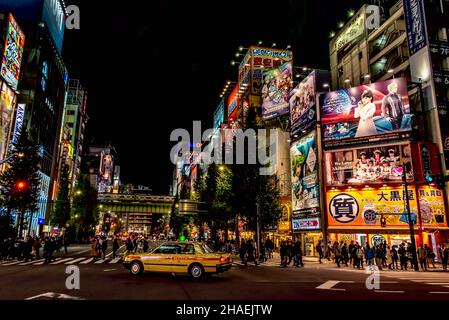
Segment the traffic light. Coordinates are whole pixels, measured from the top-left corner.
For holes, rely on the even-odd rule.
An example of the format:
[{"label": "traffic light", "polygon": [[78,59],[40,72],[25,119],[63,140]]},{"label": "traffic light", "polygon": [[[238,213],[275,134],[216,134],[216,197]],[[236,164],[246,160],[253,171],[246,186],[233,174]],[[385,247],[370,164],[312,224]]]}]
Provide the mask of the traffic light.
[{"label": "traffic light", "polygon": [[16,189],[18,192],[22,192],[26,190],[28,186],[28,183],[26,181],[20,180],[16,182]]},{"label": "traffic light", "polygon": [[382,216],[380,220],[381,224],[381,227],[386,227],[386,218]]}]

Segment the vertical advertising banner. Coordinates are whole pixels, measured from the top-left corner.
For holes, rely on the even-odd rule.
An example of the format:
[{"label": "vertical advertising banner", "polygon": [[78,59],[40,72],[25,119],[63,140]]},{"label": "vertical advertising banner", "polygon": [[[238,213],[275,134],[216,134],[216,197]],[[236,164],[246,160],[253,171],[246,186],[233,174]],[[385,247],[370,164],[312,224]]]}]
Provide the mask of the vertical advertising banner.
[{"label": "vertical advertising banner", "polygon": [[316,208],[319,208],[318,159],[316,136],[316,131],[313,131],[292,144],[290,152],[291,164],[292,194],[292,210],[294,215],[298,215],[316,212]]},{"label": "vertical advertising banner", "polygon": [[1,69],[1,75],[11,86],[15,90],[17,89],[19,78],[24,45],[25,37],[22,31],[18,25],[12,14],[9,14],[8,24],[6,32],[6,38],[4,50],[2,58]]},{"label": "vertical advertising banner", "polygon": [[432,186],[428,186],[424,185],[418,187],[418,195],[420,211],[421,222],[424,227],[447,227],[447,224],[445,212],[445,208],[443,191],[439,190]]},{"label": "vertical advertising banner", "polygon": [[12,137],[12,143],[17,143],[19,138],[23,123],[25,111],[25,104],[18,104],[17,106],[16,117],[13,134]]},{"label": "vertical advertising banner", "polygon": [[60,0],[44,0],[44,4],[43,8],[42,19],[45,21],[55,43],[59,53],[61,53],[63,43],[66,17],[65,12]]},{"label": "vertical advertising banner", "polygon": [[406,28],[408,44],[410,55],[413,55],[427,44],[427,34],[426,30],[425,21],[424,5],[422,0],[404,0],[403,3],[404,11],[404,15],[406,23]]},{"label": "vertical advertising banner", "polygon": [[263,73],[262,104],[262,117],[266,120],[281,116],[289,112],[289,96],[292,86],[292,64],[290,61],[275,68],[268,70]]},{"label": "vertical advertising banner", "polygon": [[238,99],[238,85],[236,85],[231,93],[228,98],[227,104],[228,114],[228,123],[230,123],[236,120],[237,113]]},{"label": "vertical advertising banner", "polygon": [[291,134],[293,135],[299,132],[303,132],[314,126],[316,123],[316,104],[315,95],[316,91],[315,86],[315,72],[313,72],[308,76],[291,91],[290,95],[289,102],[291,125]]},{"label": "vertical advertising banner", "polygon": [[4,81],[1,85],[0,106],[0,112],[1,110],[0,119],[0,160],[4,160],[8,146],[9,142],[8,144],[11,123],[13,114],[13,106],[15,94]]},{"label": "vertical advertising banner", "polygon": [[412,126],[409,101],[406,81],[403,77],[391,80],[364,85],[359,86],[348,89],[343,89],[328,93],[320,96],[321,119],[323,127],[323,140],[326,146],[335,146],[345,144],[364,143],[371,142],[374,137],[377,142],[380,135],[383,140],[402,138],[409,137],[405,133],[410,132]]}]

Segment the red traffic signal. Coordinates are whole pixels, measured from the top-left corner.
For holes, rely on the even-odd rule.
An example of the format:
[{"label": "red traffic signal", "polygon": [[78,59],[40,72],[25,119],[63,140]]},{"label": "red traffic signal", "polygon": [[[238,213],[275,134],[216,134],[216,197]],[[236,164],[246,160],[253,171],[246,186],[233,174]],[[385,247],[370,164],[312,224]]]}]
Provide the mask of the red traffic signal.
[{"label": "red traffic signal", "polygon": [[26,181],[17,181],[16,184],[16,189],[19,191],[24,191],[27,187],[28,185]]}]

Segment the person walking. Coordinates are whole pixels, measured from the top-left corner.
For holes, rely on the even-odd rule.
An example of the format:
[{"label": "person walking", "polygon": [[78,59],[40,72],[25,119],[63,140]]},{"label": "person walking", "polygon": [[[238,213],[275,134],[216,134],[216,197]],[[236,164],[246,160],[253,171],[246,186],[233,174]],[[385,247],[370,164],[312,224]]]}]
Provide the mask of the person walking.
[{"label": "person walking", "polygon": [[420,246],[417,251],[418,257],[420,264],[422,270],[427,271],[427,263],[426,261],[427,257],[427,253],[424,247],[423,248],[423,244],[420,244]]},{"label": "person walking", "polygon": [[389,246],[390,245],[386,245],[386,254],[385,252],[386,260],[386,264],[388,268],[388,269],[392,270],[393,268],[393,260],[391,250]]},{"label": "person walking", "polygon": [[365,251],[362,245],[357,244],[358,248],[357,249],[357,257],[358,263],[357,267],[359,270],[359,268],[363,269],[363,260],[365,256]]},{"label": "person walking", "polygon": [[374,255],[374,251],[370,246],[368,242],[366,243],[365,252],[366,264],[369,266],[373,265],[373,261],[375,256]]},{"label": "person walking", "polygon": [[345,266],[348,266],[349,254],[347,244],[342,241],[341,244],[341,250],[342,262],[346,263],[345,264]]},{"label": "person walking", "polygon": [[128,237],[125,244],[126,250],[125,256],[126,255],[131,254],[133,251],[133,247],[134,249],[133,243],[130,237]]},{"label": "person walking", "polygon": [[319,240],[316,247],[316,250],[319,256],[319,263],[322,264],[322,260],[324,256],[323,254],[322,241],[323,240]]},{"label": "person walking", "polygon": [[249,261],[253,261],[256,267],[258,265],[257,260],[255,253],[255,248],[252,242],[252,239],[249,239],[246,244],[247,249],[247,259],[245,262],[245,266],[247,266],[247,262]]},{"label": "person walking", "polygon": [[108,241],[106,237],[104,237],[102,242],[101,245],[102,259],[105,260],[106,258],[106,253],[108,245]]},{"label": "person walking", "polygon": [[64,248],[64,253],[67,254],[68,252],[67,247],[68,249],[69,244],[69,240],[67,236],[65,234],[62,239],[63,244]]},{"label": "person walking", "polygon": [[398,268],[398,261],[399,257],[398,255],[397,246],[395,245],[393,245],[391,249],[392,267],[397,270]]},{"label": "person walking", "polygon": [[294,263],[293,265],[299,268],[300,264],[302,268],[304,266],[302,257],[302,253],[301,242],[298,240],[297,240],[294,245],[292,251],[292,252],[294,259]]},{"label": "person walking", "polygon": [[119,246],[118,237],[116,237],[118,236],[114,237],[112,248],[113,258],[116,258],[117,256],[117,252],[119,248]]},{"label": "person walking", "polygon": [[40,255],[41,241],[39,237],[36,237],[35,242],[34,240],[33,248],[35,252],[35,257],[36,259],[40,259]]},{"label": "person walking", "polygon": [[335,263],[336,263],[338,268],[340,268],[341,252],[341,248],[338,243],[339,242],[335,241],[333,246],[333,250],[335,258]]},{"label": "person walking", "polygon": [[48,236],[45,240],[43,251],[44,251],[45,264],[51,263],[53,251],[54,249],[53,242]]},{"label": "person walking", "polygon": [[287,245],[285,241],[282,241],[280,248],[281,263],[281,267],[287,267],[288,257],[288,250]]},{"label": "person walking", "polygon": [[375,248],[375,256],[376,264],[379,270],[382,270],[383,263],[383,259],[384,255],[383,256],[383,251],[380,245],[378,243]]},{"label": "person walking", "polygon": [[435,254],[430,247],[426,244],[425,244],[424,248],[426,252],[427,256],[427,265],[429,269],[431,264],[434,269],[436,268],[434,263],[435,255]]},{"label": "person walking", "polygon": [[242,239],[241,242],[239,252],[241,262],[245,264],[246,266],[246,243],[244,239]]},{"label": "person walking", "polygon": [[399,246],[398,251],[398,255],[400,260],[401,270],[407,270],[407,252],[405,248],[405,244],[403,243],[402,242]]},{"label": "person walking", "polygon": [[447,271],[448,261],[449,255],[449,251],[447,247],[446,248],[444,244],[441,247],[441,252],[442,266],[444,271]]}]

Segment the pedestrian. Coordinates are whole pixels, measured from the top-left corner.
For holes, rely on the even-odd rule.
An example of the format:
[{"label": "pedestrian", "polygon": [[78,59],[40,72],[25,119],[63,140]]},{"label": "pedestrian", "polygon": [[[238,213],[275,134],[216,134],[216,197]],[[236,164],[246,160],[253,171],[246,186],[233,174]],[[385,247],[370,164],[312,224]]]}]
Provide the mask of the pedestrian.
[{"label": "pedestrian", "polygon": [[402,242],[399,246],[398,251],[399,261],[400,259],[401,270],[407,270],[407,252],[405,248],[405,244],[403,243]]},{"label": "pedestrian", "polygon": [[105,260],[106,256],[107,246],[108,248],[108,241],[106,237],[104,237],[102,242],[101,245],[102,259]]},{"label": "pedestrian", "polygon": [[288,257],[288,250],[287,245],[285,241],[282,241],[281,244],[280,249],[281,263],[281,267],[287,267]]},{"label": "pedestrian", "polygon": [[126,250],[125,256],[126,255],[128,255],[132,253],[133,251],[133,247],[134,249],[133,243],[130,237],[128,237],[125,244]]},{"label": "pedestrian", "polygon": [[341,248],[338,243],[339,242],[335,241],[333,247],[333,251],[335,259],[335,263],[336,263],[338,268],[340,268],[341,252]]},{"label": "pedestrian", "polygon": [[436,268],[434,262],[435,257],[435,253],[432,251],[431,247],[429,247],[426,243],[424,247],[424,248],[426,252],[427,256],[427,266],[430,268],[431,263],[434,269]]},{"label": "pedestrian", "polygon": [[418,257],[421,267],[422,270],[427,271],[427,263],[426,261],[427,257],[427,253],[422,243],[421,243],[419,248],[418,249],[417,253]]},{"label": "pedestrian", "polygon": [[247,249],[245,240],[243,239],[242,238],[239,250],[239,253],[241,262],[245,264],[246,266],[246,249]]},{"label": "pedestrian", "polygon": [[379,270],[382,270],[383,262],[383,258],[384,256],[383,251],[380,245],[378,243],[375,248],[375,256],[376,264]]},{"label": "pedestrian", "polygon": [[347,244],[342,241],[341,242],[341,252],[342,262],[346,263],[345,264],[345,266],[348,266],[349,254]]},{"label": "pedestrian", "polygon": [[273,253],[274,245],[270,238],[268,236],[265,242],[265,247],[266,249],[268,254],[268,258],[273,258]]},{"label": "pedestrian", "polygon": [[398,269],[398,262],[399,258],[398,254],[397,247],[396,245],[392,245],[390,253],[391,251],[392,265],[392,269]]},{"label": "pedestrian", "polygon": [[287,265],[291,265],[290,264],[293,258],[293,246],[291,241],[290,238],[287,242],[287,254],[288,258]]},{"label": "pedestrian", "polygon": [[319,263],[322,264],[322,260],[324,256],[323,254],[322,241],[323,240],[319,240],[316,246],[316,250],[319,256]]},{"label": "pedestrian", "polygon": [[447,247],[443,244],[441,248],[441,252],[442,266],[444,271],[448,270],[447,269],[448,263],[449,251]]},{"label": "pedestrian", "polygon": [[149,248],[149,244],[146,238],[143,238],[143,251],[144,253],[148,252]]},{"label": "pedestrian", "polygon": [[390,270],[393,269],[393,259],[391,250],[389,246],[390,245],[386,245],[386,254],[385,252],[386,260],[386,264]]},{"label": "pedestrian", "polygon": [[298,267],[301,265],[302,268],[304,266],[302,257],[302,253],[301,242],[298,240],[297,240],[294,245],[292,251],[293,251],[294,259],[294,266]]},{"label": "pedestrian", "polygon": [[118,238],[117,236],[115,237],[114,237],[112,253],[113,253],[113,258],[116,258],[118,249],[119,249],[119,245]]},{"label": "pedestrian", "polygon": [[328,261],[331,261],[332,249],[331,241],[329,239],[327,246],[326,253],[326,257]]},{"label": "pedestrian", "polygon": [[64,253],[67,254],[68,252],[67,247],[68,249],[69,244],[69,240],[67,236],[65,234],[62,239],[62,241],[64,248]]},{"label": "pedestrian", "polygon": [[413,247],[411,243],[409,243],[407,244],[406,255],[407,259],[410,263],[412,270],[414,267],[414,263],[413,253],[415,249]]},{"label": "pedestrian", "polygon": [[365,250],[365,254],[366,264],[369,266],[373,265],[373,261],[375,257],[374,255],[374,251],[370,246],[368,242],[366,244]]},{"label": "pedestrian", "polygon": [[95,254],[95,259],[98,259],[100,256],[101,249],[102,245],[101,247],[101,242],[99,237],[96,237],[95,240],[94,245],[94,249],[93,253]]},{"label": "pedestrian", "polygon": [[248,261],[253,261],[256,267],[258,265],[255,252],[255,248],[252,242],[252,239],[249,239],[246,244],[247,258],[245,262],[245,266],[247,266]]},{"label": "pedestrian", "polygon": [[36,237],[35,242],[34,240],[33,248],[35,252],[35,257],[36,259],[40,259],[40,251],[39,253],[41,246],[41,241],[39,237]]},{"label": "pedestrian", "polygon": [[365,255],[365,251],[362,245],[357,244],[358,248],[357,249],[357,256],[358,264],[357,268],[359,268],[363,269],[363,263]]},{"label": "pedestrian", "polygon": [[46,237],[43,250],[44,252],[45,264],[47,264],[51,262],[54,248],[54,242],[48,237]]},{"label": "pedestrian", "polygon": [[353,252],[354,252],[353,250],[355,246],[355,245],[353,240],[352,239],[348,247],[349,260],[349,264],[353,264],[353,258],[354,260]]}]

